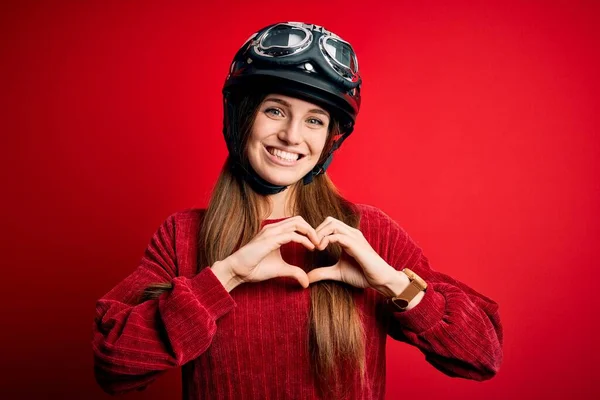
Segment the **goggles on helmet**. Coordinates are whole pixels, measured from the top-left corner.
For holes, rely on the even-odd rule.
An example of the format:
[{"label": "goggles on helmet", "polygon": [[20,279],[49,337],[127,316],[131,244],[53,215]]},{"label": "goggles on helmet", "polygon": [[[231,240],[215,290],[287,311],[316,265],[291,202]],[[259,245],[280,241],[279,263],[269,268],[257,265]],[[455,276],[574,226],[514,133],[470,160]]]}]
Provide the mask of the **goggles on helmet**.
[{"label": "goggles on helmet", "polygon": [[[352,46],[335,34],[315,25],[311,25],[298,22],[280,23],[269,28],[257,37],[255,33],[247,42],[252,40],[250,48],[258,58],[278,58],[283,65],[296,63],[299,59],[304,57],[315,41],[313,31],[321,33],[316,46],[330,69],[347,81],[354,83],[359,81],[360,77],[358,73],[358,61]],[[304,68],[310,71],[312,66],[308,60]],[[289,58],[286,63],[285,58]]]}]

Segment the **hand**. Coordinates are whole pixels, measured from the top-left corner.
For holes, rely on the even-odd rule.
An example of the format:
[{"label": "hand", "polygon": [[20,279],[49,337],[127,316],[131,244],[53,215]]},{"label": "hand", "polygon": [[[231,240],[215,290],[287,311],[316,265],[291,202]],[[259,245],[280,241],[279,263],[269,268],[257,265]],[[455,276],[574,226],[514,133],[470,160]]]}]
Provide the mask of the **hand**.
[{"label": "hand", "polygon": [[388,284],[391,278],[397,271],[383,260],[375,251],[364,237],[360,230],[353,228],[330,216],[325,219],[316,229],[319,241],[316,249],[322,250],[326,248],[329,243],[339,243],[342,248],[342,255],[337,263],[333,266],[316,268],[308,273],[309,282],[313,283],[322,280],[334,280],[341,281],[356,287],[363,288],[371,287],[380,290]]},{"label": "hand", "polygon": [[290,277],[295,279],[306,289],[309,285],[309,278],[303,269],[289,264],[283,260],[280,250],[281,246],[292,241],[302,244],[310,250],[314,250],[318,241],[315,229],[300,216],[296,216],[279,222],[265,225],[257,235],[247,244],[239,249],[220,263],[228,266],[228,273],[237,283],[250,282],[258,282],[278,277]]}]

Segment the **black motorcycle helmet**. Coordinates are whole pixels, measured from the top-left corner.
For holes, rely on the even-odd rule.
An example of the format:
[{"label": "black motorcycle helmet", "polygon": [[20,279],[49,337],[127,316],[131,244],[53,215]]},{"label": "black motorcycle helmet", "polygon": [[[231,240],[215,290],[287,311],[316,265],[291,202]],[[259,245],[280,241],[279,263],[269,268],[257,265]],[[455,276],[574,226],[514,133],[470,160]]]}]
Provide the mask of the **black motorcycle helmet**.
[{"label": "black motorcycle helmet", "polygon": [[261,178],[250,166],[244,167],[241,162],[241,140],[238,128],[235,124],[236,99],[246,91],[266,91],[295,97],[317,104],[327,110],[340,122],[341,135],[336,141],[323,163],[319,164],[303,178],[304,184],[312,183],[313,177],[325,172],[333,157],[333,153],[352,132],[360,106],[360,92],[362,80],[359,74],[357,58],[350,44],[321,26],[297,22],[283,22],[266,26],[251,36],[241,47],[235,55],[223,88],[224,120],[223,132],[232,161],[233,170],[238,172],[249,182],[253,189],[262,194],[273,194],[284,190],[287,186],[274,185]]}]

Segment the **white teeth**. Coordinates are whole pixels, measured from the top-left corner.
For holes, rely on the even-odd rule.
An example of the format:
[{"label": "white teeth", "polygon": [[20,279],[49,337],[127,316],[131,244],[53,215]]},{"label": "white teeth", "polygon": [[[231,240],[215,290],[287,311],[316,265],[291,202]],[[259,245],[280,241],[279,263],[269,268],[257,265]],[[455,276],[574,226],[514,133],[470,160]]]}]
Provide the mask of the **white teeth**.
[{"label": "white teeth", "polygon": [[269,148],[269,152],[274,155],[279,157],[280,158],[290,161],[295,161],[299,158],[299,154],[291,153],[282,151],[278,149],[273,148]]}]

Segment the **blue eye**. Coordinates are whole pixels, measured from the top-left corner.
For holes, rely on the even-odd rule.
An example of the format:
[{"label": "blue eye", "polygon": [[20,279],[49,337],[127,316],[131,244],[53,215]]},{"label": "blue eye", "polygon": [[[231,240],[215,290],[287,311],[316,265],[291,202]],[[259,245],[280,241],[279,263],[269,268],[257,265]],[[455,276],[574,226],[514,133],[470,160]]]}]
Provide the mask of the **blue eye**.
[{"label": "blue eye", "polygon": [[265,110],[265,113],[277,116],[280,116],[282,111],[276,108],[269,108]]},{"label": "blue eye", "polygon": [[319,125],[324,125],[324,123],[320,120],[316,118],[309,118],[308,122],[313,123],[309,121],[316,121],[316,124]]}]

